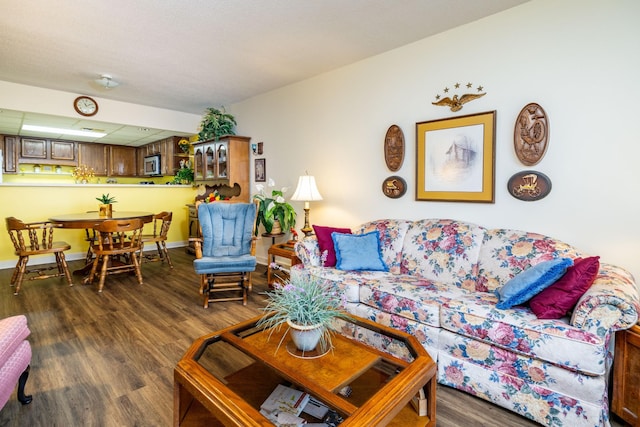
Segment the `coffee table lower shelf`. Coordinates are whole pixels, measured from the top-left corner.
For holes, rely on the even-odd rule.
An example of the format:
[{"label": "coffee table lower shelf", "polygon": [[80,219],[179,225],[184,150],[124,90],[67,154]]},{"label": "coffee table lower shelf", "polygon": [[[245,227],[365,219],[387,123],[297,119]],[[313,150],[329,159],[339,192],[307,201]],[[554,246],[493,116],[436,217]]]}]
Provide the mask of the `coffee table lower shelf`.
[{"label": "coffee table lower shelf", "polygon": [[[286,383],[286,380],[266,371],[257,363],[227,378],[229,386],[249,404],[255,407],[259,407],[278,384]],[[201,402],[184,388],[180,386],[178,399],[182,414],[179,426],[184,427],[220,427],[224,426]],[[427,416],[420,416],[412,405],[408,403],[387,426],[394,427],[410,427],[417,426],[423,427],[435,425]],[[374,387],[387,380],[387,375],[381,372],[377,374],[373,371],[369,371],[360,377],[356,383],[351,384],[353,390],[352,395],[356,403],[358,395],[367,395],[366,389]],[[432,391],[426,394],[435,399],[435,379],[432,379],[425,388],[433,387]],[[321,422],[302,413],[300,417],[307,418],[307,422]],[[262,379],[256,384],[257,375]],[[265,378],[265,374],[271,377]]]}]

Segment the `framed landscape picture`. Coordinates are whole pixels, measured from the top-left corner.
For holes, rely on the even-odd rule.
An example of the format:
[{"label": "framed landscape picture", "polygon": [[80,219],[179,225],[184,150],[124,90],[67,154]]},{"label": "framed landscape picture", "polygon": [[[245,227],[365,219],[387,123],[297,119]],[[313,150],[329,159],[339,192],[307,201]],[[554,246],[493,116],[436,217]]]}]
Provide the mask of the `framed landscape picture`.
[{"label": "framed landscape picture", "polygon": [[435,201],[477,202],[494,203],[495,169],[495,129],[496,111],[416,123],[416,200]]}]

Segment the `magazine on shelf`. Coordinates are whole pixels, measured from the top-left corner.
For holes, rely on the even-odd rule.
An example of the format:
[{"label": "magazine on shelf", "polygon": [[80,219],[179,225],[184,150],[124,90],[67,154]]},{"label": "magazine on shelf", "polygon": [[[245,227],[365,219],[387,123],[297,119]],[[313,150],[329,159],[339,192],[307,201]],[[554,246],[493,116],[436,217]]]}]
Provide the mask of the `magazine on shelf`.
[{"label": "magazine on shelf", "polygon": [[[309,401],[310,395],[303,391],[279,384],[273,391],[260,407],[260,412],[272,421],[278,425],[288,425],[295,424],[296,420]],[[287,414],[292,415],[296,418],[291,418],[286,415],[278,416],[281,414]],[[305,421],[301,419],[300,424]],[[282,421],[277,421],[279,417]]]}]

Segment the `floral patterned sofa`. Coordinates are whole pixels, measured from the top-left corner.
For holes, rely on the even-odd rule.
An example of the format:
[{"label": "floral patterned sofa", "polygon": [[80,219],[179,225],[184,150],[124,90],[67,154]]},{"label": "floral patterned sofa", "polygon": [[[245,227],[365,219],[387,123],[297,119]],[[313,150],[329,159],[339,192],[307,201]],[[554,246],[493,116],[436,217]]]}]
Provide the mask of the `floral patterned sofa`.
[{"label": "floral patterned sofa", "polygon": [[[640,309],[638,289],[631,274],[619,267],[601,263],[595,281],[574,307],[571,315],[558,319],[539,319],[526,304],[507,309],[496,309],[498,298],[494,292],[519,273],[543,261],[561,257],[573,259],[586,256],[567,244],[541,234],[505,229],[488,229],[474,224],[450,220],[427,219],[418,221],[380,220],[367,223],[354,230],[354,235],[379,231],[380,253],[389,271],[346,271],[324,266],[317,239],[313,235],[298,242],[295,250],[302,263],[292,268],[292,274],[309,274],[319,277],[344,292],[348,312],[410,333],[418,338],[438,365],[438,381],[492,402],[545,425],[554,426],[609,426],[608,391],[609,374],[613,358],[614,331],[630,328],[637,320]],[[360,337],[390,352],[394,352],[394,345],[372,337]]]}]

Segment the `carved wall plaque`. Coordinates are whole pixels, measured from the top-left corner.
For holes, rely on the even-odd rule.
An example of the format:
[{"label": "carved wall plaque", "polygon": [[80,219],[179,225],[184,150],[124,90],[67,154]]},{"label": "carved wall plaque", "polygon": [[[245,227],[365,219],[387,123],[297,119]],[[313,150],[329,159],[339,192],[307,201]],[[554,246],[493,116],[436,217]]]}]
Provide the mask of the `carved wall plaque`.
[{"label": "carved wall plaque", "polygon": [[382,186],[382,190],[385,195],[390,198],[398,198],[403,196],[406,192],[407,187],[406,182],[404,179],[398,176],[392,176],[384,179]]},{"label": "carved wall plaque", "polygon": [[537,164],[543,157],[547,149],[549,133],[549,123],[545,112],[540,105],[534,103],[530,103],[523,108],[517,118],[514,131],[514,146],[517,157],[524,165],[531,166]]},{"label": "carved wall plaque", "polygon": [[515,173],[508,181],[508,190],[511,195],[516,198],[523,201],[534,201],[539,200],[545,197],[550,193],[552,184],[549,178],[544,174],[540,172],[529,170]]},{"label": "carved wall plaque", "polygon": [[389,127],[385,136],[384,149],[385,161],[388,169],[394,172],[399,170],[403,163],[405,147],[404,140],[404,136],[402,131],[396,124]]}]

